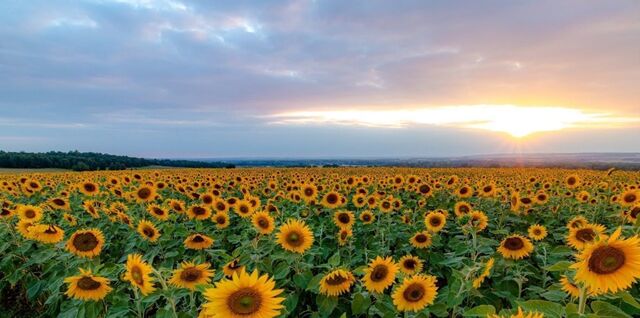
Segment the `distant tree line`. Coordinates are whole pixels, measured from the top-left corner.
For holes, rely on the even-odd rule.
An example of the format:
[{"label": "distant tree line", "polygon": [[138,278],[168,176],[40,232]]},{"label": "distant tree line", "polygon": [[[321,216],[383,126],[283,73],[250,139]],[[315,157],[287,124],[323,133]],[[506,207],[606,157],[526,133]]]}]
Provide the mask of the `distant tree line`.
[{"label": "distant tree line", "polygon": [[135,168],[147,166],[162,166],[175,167],[198,168],[234,168],[235,165],[222,162],[206,162],[186,160],[154,159],[148,159],[114,155],[100,153],[72,151],[70,152],[52,152],[40,153],[18,152],[10,152],[0,151],[0,168],[51,168],[68,169],[78,171],[109,170],[122,170],[130,168]]}]

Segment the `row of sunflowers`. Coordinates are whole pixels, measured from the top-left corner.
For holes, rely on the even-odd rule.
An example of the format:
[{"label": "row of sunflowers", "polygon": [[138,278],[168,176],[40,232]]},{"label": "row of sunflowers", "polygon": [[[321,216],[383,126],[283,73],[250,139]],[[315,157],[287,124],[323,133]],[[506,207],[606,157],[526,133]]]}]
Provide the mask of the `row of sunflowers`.
[{"label": "row of sunflowers", "polygon": [[12,174],[0,175],[0,316],[47,317],[464,317],[640,317],[640,290],[635,282],[640,278],[640,174],[636,172],[545,169],[302,168],[253,168],[249,169],[185,169],[52,173]]}]

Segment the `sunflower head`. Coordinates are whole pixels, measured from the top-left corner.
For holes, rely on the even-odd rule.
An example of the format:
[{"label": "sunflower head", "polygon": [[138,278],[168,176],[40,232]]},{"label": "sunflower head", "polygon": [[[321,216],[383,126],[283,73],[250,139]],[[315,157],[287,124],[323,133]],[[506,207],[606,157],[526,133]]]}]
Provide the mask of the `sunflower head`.
[{"label": "sunflower head", "polygon": [[446,224],[446,217],[440,212],[429,212],[425,218],[425,224],[427,229],[432,232],[436,233],[443,229]]},{"label": "sunflower head", "polygon": [[281,226],[277,235],[277,242],[286,250],[297,253],[303,253],[312,246],[314,239],[312,231],[303,221],[291,219],[289,221]]},{"label": "sunflower head", "polygon": [[547,232],[546,227],[543,226],[538,224],[533,224],[535,225],[531,225],[528,229],[528,237],[535,241],[539,241],[543,239],[547,236]]},{"label": "sunflower head", "polygon": [[94,229],[79,230],[72,234],[66,244],[66,249],[70,252],[78,256],[83,257],[92,258],[100,254],[105,242],[103,233],[98,228],[92,228]]},{"label": "sunflower head", "polygon": [[394,282],[397,273],[399,269],[398,266],[391,257],[383,258],[379,256],[371,262],[365,272],[363,280],[365,287],[372,292],[381,293]]},{"label": "sunflower head", "polygon": [[375,215],[369,210],[365,210],[360,214],[359,219],[365,224],[370,224],[374,222],[375,220]]},{"label": "sunflower head", "polygon": [[423,266],[423,262],[418,257],[411,255],[404,255],[398,262],[400,270],[407,275],[413,275],[422,271]]},{"label": "sunflower head", "polygon": [[355,217],[353,212],[342,210],[340,211],[336,211],[333,218],[334,224],[340,228],[349,228],[353,225],[355,221]]},{"label": "sunflower head", "polygon": [[130,282],[134,288],[138,288],[143,295],[147,295],[151,293],[155,290],[154,283],[154,279],[150,276],[154,269],[146,262],[142,258],[141,254],[129,254],[127,257],[126,267],[126,271],[124,275],[123,279]]},{"label": "sunflower head", "polygon": [[65,294],[70,297],[84,301],[89,300],[93,300],[95,301],[103,299],[112,289],[109,285],[109,280],[106,278],[98,276],[92,274],[91,270],[80,269],[80,275],[65,278],[64,282],[68,284],[68,288]]},{"label": "sunflower head", "polygon": [[410,240],[411,245],[417,248],[425,248],[429,247],[432,243],[432,237],[430,233],[426,231],[422,231],[415,234]]},{"label": "sunflower head", "polygon": [[604,226],[597,224],[585,224],[585,225],[570,229],[567,239],[568,245],[578,250],[582,250],[588,245],[594,242],[602,236],[606,236],[604,233],[606,229]]},{"label": "sunflower head", "polygon": [[172,277],[169,279],[169,283],[180,288],[186,288],[191,290],[195,290],[196,286],[202,284],[208,284],[215,271],[209,269],[209,263],[197,264],[193,262],[183,262],[178,269],[174,270]]},{"label": "sunflower head", "polygon": [[206,249],[212,246],[214,241],[213,240],[213,239],[203,234],[196,233],[191,235],[185,239],[184,244],[185,248],[189,249],[200,250]]},{"label": "sunflower head", "polygon": [[434,303],[435,298],[437,295],[436,278],[429,275],[418,274],[413,276],[405,278],[400,286],[395,289],[392,294],[393,303],[399,311],[408,311],[417,312]]},{"label": "sunflower head", "polygon": [[275,228],[274,220],[269,213],[265,211],[260,211],[262,212],[257,212],[253,214],[252,219],[252,223],[257,231],[261,234],[269,234],[273,232]]},{"label": "sunflower head", "polygon": [[325,275],[320,281],[320,293],[329,296],[338,296],[347,292],[353,284],[355,282],[355,278],[351,272],[347,270],[337,269]]},{"label": "sunflower head", "polygon": [[528,256],[533,250],[533,244],[526,238],[517,234],[509,236],[503,240],[498,248],[498,252],[505,258],[510,259],[515,259],[517,260]]},{"label": "sunflower head", "polygon": [[137,228],[137,232],[146,240],[147,240],[151,242],[155,242],[159,239],[160,235],[160,231],[156,228],[154,224],[146,220],[141,220],[138,224]]}]

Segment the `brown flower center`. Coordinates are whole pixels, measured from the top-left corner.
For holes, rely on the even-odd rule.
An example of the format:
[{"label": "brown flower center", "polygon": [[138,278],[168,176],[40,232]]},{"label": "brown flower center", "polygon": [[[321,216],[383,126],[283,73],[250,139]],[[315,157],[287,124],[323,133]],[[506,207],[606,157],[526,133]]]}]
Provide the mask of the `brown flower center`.
[{"label": "brown flower center", "polygon": [[406,301],[411,302],[416,302],[422,299],[425,295],[426,291],[423,285],[417,283],[413,283],[407,287],[403,293],[403,297]]},{"label": "brown flower center", "polygon": [[524,247],[524,243],[522,239],[518,237],[510,237],[505,240],[504,247],[509,250],[516,251],[521,249]]},{"label": "brown flower center", "polygon": [[427,239],[426,235],[422,234],[418,234],[417,236],[416,234],[415,240],[416,242],[420,243],[424,243],[428,240]]},{"label": "brown flower center", "polygon": [[326,279],[325,282],[328,285],[334,286],[339,285],[347,281],[347,278],[342,276],[341,274],[336,274]]},{"label": "brown flower center", "polygon": [[205,215],[206,213],[206,209],[202,207],[198,206],[194,206],[192,210],[193,212],[196,216]]},{"label": "brown flower center", "polygon": [[339,222],[343,224],[347,224],[349,223],[351,219],[349,215],[346,213],[340,213],[338,216],[338,218]]},{"label": "brown flower center", "polygon": [[60,206],[64,206],[65,205],[65,201],[59,198],[55,198],[57,199],[53,199],[52,202],[56,205]]},{"label": "brown flower center", "polygon": [[84,189],[88,192],[92,192],[96,191],[96,187],[95,185],[90,183],[87,183],[83,185]]},{"label": "brown flower center", "polygon": [[293,232],[288,233],[286,237],[286,240],[288,244],[293,246],[296,247],[301,246],[304,242],[304,240],[302,235],[303,234],[296,231],[291,231]]},{"label": "brown flower center", "polygon": [[338,200],[338,196],[335,194],[332,193],[327,196],[327,202],[330,204],[335,204]]},{"label": "brown flower center", "polygon": [[141,268],[138,266],[133,266],[131,270],[131,275],[134,282],[138,285],[143,286],[144,284],[143,276]]},{"label": "brown flower center", "polygon": [[137,194],[139,198],[145,200],[151,196],[151,190],[150,190],[147,188],[143,188],[139,190],[138,190]]},{"label": "brown flower center", "polygon": [[594,250],[591,255],[588,262],[588,266],[589,270],[598,274],[609,274],[614,272],[621,268],[625,263],[626,258],[624,252],[617,248],[610,246],[601,246]]},{"label": "brown flower center", "polygon": [[407,269],[414,270],[417,264],[417,262],[413,259],[408,259],[403,262],[403,266]]},{"label": "brown flower center", "polygon": [[193,237],[192,242],[199,243],[201,243],[205,241],[206,240],[202,237],[203,236],[197,235]]},{"label": "brown flower center", "polygon": [[249,287],[245,287],[235,292],[229,296],[227,301],[227,305],[231,312],[237,315],[244,316],[248,316],[256,312],[260,309],[262,303],[262,299],[259,291]]},{"label": "brown flower center", "polygon": [[77,285],[80,289],[85,290],[95,290],[101,287],[101,283],[92,279],[91,277],[84,276],[78,280]]},{"label": "brown flower center", "polygon": [[581,242],[591,242],[595,239],[596,234],[594,230],[589,228],[584,228],[586,229],[581,229],[577,231],[575,235],[576,239],[580,241]]},{"label": "brown flower center", "polygon": [[93,233],[89,232],[85,232],[77,235],[73,238],[72,245],[78,250],[82,252],[92,251],[99,243],[98,239]]},{"label": "brown flower center", "polygon": [[264,218],[260,218],[262,219],[259,219],[257,223],[258,223],[259,227],[263,228],[264,229],[268,228],[269,226],[269,221]]},{"label": "brown flower center", "polygon": [[623,199],[626,203],[630,203],[635,202],[637,198],[636,194],[632,193],[631,193],[624,195]]},{"label": "brown flower center", "polygon": [[146,237],[151,238],[155,235],[155,230],[152,228],[148,226],[146,226],[143,228],[143,232]]},{"label": "brown flower center", "polygon": [[29,210],[25,211],[25,216],[28,218],[34,218],[36,216],[36,212],[34,210],[28,209]]},{"label": "brown flower center", "polygon": [[370,277],[373,282],[377,282],[381,281],[385,279],[389,273],[389,270],[387,266],[382,264],[380,265],[376,265],[371,272]]},{"label": "brown flower center", "polygon": [[430,221],[429,221],[432,226],[436,227],[440,225],[442,223],[440,218],[438,217],[434,217],[430,218]]},{"label": "brown flower center", "polygon": [[202,275],[203,274],[201,270],[197,268],[193,267],[190,267],[183,270],[180,275],[180,278],[182,281],[191,282],[197,281]]}]

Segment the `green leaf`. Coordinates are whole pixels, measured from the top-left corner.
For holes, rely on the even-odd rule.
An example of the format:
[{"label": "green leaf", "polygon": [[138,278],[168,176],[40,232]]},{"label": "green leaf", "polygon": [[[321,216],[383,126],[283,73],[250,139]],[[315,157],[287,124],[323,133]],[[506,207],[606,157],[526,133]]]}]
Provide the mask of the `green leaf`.
[{"label": "green leaf", "polygon": [[495,314],[496,310],[494,306],[490,305],[480,305],[465,311],[463,314],[464,317],[486,317],[489,315]]},{"label": "green leaf", "polygon": [[600,301],[593,301],[591,304],[591,308],[598,317],[619,318],[630,318],[632,317],[621,310],[621,309],[613,305],[606,302]]},{"label": "green leaf", "polygon": [[330,297],[319,294],[316,298],[316,303],[317,301],[319,311],[326,317],[330,315],[333,311],[337,305],[338,301],[338,297]]},{"label": "green leaf", "polygon": [[371,301],[369,296],[368,295],[366,296],[361,293],[358,293],[354,295],[353,300],[351,304],[351,307],[353,314],[357,315],[365,313],[367,310],[371,305]]},{"label": "green leaf", "polygon": [[545,269],[552,272],[561,271],[566,271],[572,264],[571,262],[567,261],[560,261],[552,265],[546,267]]},{"label": "green leaf", "polygon": [[640,309],[640,303],[627,291],[620,293],[620,295],[623,301],[628,304],[638,309]]},{"label": "green leaf", "polygon": [[339,251],[335,253],[334,254],[334,255],[329,258],[328,263],[331,267],[337,267],[340,263],[341,259]]}]

